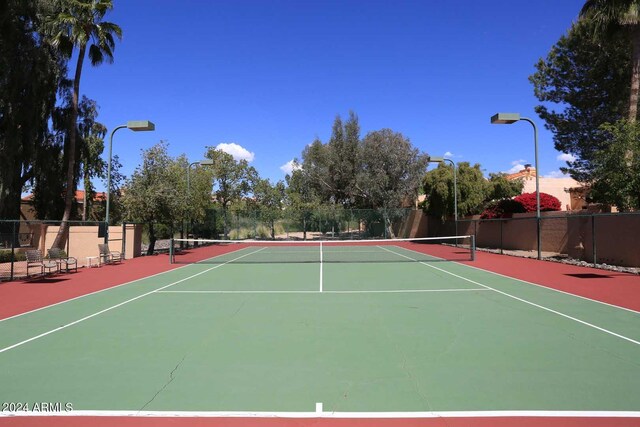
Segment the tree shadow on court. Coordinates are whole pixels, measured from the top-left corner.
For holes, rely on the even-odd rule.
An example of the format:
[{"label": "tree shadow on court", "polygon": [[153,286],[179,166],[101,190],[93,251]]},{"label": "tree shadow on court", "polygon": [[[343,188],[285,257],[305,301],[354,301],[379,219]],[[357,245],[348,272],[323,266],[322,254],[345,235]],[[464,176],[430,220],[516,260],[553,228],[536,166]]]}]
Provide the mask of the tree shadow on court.
[{"label": "tree shadow on court", "polygon": [[609,278],[613,278],[613,275],[600,274],[594,273],[576,273],[574,274],[566,274],[564,275],[583,279],[594,279]]},{"label": "tree shadow on court", "polygon": [[62,282],[70,280],[68,278],[52,277],[39,277],[32,279],[26,280],[22,283],[29,285],[30,284],[46,284]]}]

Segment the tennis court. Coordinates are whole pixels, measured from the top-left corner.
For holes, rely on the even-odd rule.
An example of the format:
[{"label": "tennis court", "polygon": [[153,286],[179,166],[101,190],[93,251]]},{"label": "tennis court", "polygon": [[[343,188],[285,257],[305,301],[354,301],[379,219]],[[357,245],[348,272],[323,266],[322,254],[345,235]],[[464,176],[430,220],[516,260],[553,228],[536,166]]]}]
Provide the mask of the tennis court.
[{"label": "tennis court", "polygon": [[[513,425],[513,417],[522,417],[517,425],[638,425],[640,418],[640,312],[550,289],[474,267],[472,245],[467,241],[456,246],[401,240],[383,242],[231,243],[191,248],[173,256],[178,268],[69,301],[0,320],[0,402],[4,402],[0,424],[37,422],[43,414],[68,426],[73,418],[89,416],[104,420],[116,416],[127,417],[129,424],[141,425],[150,418],[156,426],[160,417],[193,420],[235,419],[241,425],[258,424],[266,419],[291,420],[319,419],[325,422],[348,419],[412,420],[413,425]],[[55,405],[48,411],[32,410],[40,404]]]}]

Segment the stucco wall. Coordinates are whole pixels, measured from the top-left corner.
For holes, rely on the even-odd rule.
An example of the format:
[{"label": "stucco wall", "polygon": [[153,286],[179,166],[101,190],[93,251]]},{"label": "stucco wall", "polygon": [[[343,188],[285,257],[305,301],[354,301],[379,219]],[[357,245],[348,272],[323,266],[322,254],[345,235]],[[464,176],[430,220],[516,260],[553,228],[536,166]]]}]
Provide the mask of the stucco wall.
[{"label": "stucco wall", "polygon": [[[539,177],[540,192],[549,194],[559,199],[561,203],[561,211],[572,210],[572,202],[570,193],[565,190],[581,186],[578,182],[569,177],[563,178],[551,178]],[[535,177],[527,177],[524,181],[523,193],[532,193],[536,191],[535,181]],[[573,205],[577,204],[574,200]],[[578,208],[574,206],[573,209]]]},{"label": "stucco wall", "polygon": [[[68,244],[66,249],[69,256],[72,256],[78,259],[78,266],[84,266],[87,262],[87,257],[91,257],[98,256],[98,244],[104,243],[104,237],[98,237],[98,226],[72,226],[69,227],[69,235]],[[124,251],[126,260],[141,255],[142,226],[138,225],[128,224],[126,228]],[[52,226],[42,225],[38,244],[38,248],[45,254],[53,242],[59,229],[59,226]],[[109,226],[109,246],[111,251],[123,252],[123,226]]]}]

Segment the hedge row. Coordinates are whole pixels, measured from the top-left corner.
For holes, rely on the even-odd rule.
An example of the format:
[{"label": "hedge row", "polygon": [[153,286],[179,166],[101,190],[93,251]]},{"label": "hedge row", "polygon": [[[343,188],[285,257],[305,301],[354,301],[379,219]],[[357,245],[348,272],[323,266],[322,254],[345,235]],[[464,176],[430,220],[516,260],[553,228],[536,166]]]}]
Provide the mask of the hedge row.
[{"label": "hedge row", "polygon": [[[0,263],[4,263],[11,262],[12,260],[12,255],[11,250],[0,250]],[[26,260],[26,256],[24,253],[20,252],[16,252],[13,258],[13,261],[24,261]]]}]

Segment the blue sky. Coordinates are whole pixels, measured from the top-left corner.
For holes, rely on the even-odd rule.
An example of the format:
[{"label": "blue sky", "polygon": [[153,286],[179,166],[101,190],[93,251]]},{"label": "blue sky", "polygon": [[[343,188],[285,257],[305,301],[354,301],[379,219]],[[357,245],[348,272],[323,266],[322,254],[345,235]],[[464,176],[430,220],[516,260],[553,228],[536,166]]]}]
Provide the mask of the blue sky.
[{"label": "blue sky", "polygon": [[533,110],[537,102],[528,78],[534,71],[534,66],[576,19],[584,0],[447,0],[399,1],[141,0],[114,0],[114,9],[105,19],[123,27],[123,40],[116,46],[114,63],[84,68],[81,92],[100,104],[99,120],[110,130],[129,120],[152,120],[157,131],[136,133],[121,129],[114,137],[114,153],[119,155],[127,176],[140,164],[140,150],[167,139],[172,156],[185,153],[192,162],[201,159],[207,147],[233,143],[252,153],[251,164],[265,177],[276,180],[285,178],[281,168],[317,137],[326,142],[337,114],[347,119],[350,109],[358,113],[362,134],[388,127],[407,136],[416,147],[436,157],[448,154],[454,160],[481,164],[486,173],[510,170],[515,164],[534,163],[532,127],[523,121],[510,126],[490,125],[490,116],[497,112],[518,112],[537,121],[540,131],[540,169],[543,176],[555,175],[564,163],[553,146],[552,136]]}]

